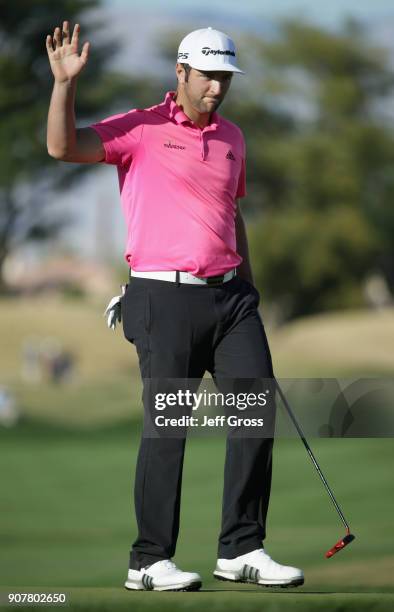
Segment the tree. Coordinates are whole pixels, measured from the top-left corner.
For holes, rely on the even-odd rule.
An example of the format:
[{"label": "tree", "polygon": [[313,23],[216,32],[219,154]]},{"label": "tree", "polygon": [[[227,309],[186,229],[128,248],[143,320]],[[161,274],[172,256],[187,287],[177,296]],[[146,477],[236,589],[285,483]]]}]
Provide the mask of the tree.
[{"label": "tree", "polygon": [[334,33],[296,21],[285,21],[272,41],[254,41],[253,54],[258,57],[255,86],[262,95],[258,111],[245,100],[242,114],[238,104],[233,107],[232,115],[244,128],[248,146],[248,182],[254,193],[246,203],[251,212],[251,251],[257,283],[266,299],[280,306],[284,319],[329,309],[363,306],[363,283],[370,272],[382,274],[390,288],[394,291],[394,141],[392,129],[377,111],[377,104],[393,93],[394,77],[384,52],[368,45],[364,30],[355,23],[347,23],[342,31]]},{"label": "tree", "polygon": [[3,275],[4,262],[9,253],[20,244],[35,240],[42,240],[56,236],[69,220],[67,215],[60,216],[56,208],[55,194],[92,169],[91,165],[79,165],[60,163],[50,158],[47,152],[45,141],[47,111],[53,82],[45,46],[46,35],[53,32],[55,26],[60,25],[64,19],[81,24],[82,37],[93,42],[89,63],[78,85],[76,115],[78,120],[89,122],[108,114],[123,102],[131,107],[130,93],[135,105],[147,98],[152,85],[143,79],[132,79],[109,69],[108,64],[118,50],[118,46],[113,40],[99,41],[100,32],[104,24],[93,18],[91,10],[100,7],[100,0],[21,0],[10,5],[6,0],[0,0],[0,110],[2,118],[0,125],[0,293],[6,291]]}]

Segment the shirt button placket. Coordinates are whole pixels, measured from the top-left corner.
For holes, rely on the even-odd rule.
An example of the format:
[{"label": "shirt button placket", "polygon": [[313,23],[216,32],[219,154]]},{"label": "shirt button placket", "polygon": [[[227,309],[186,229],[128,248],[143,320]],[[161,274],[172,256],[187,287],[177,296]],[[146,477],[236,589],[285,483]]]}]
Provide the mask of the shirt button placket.
[{"label": "shirt button placket", "polygon": [[201,155],[203,161],[205,158],[204,142],[203,133],[200,129],[199,132],[200,139]]}]

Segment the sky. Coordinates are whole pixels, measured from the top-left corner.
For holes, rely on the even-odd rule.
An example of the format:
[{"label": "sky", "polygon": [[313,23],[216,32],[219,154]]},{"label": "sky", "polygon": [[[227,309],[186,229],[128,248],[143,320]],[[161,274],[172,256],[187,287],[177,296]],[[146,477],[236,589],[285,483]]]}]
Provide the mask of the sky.
[{"label": "sky", "polygon": [[214,10],[218,15],[231,13],[244,16],[249,13],[255,16],[265,16],[270,19],[286,16],[291,14],[310,18],[319,22],[332,23],[342,20],[344,16],[349,15],[363,19],[383,18],[388,15],[394,15],[394,4],[392,0],[214,0],[198,0],[198,3],[194,0],[170,0],[165,3],[161,0],[145,0],[141,2],[135,2],[131,0],[105,0],[105,3],[114,9],[123,8],[152,10],[163,13],[163,6],[166,12],[201,12]]},{"label": "sky", "polygon": [[[132,74],[137,73],[146,57],[153,58],[159,31],[176,29],[187,31],[210,25],[215,28],[224,30],[236,39],[238,32],[271,32],[277,18],[295,16],[315,22],[324,27],[336,29],[350,16],[365,22],[370,28],[371,35],[380,43],[392,47],[394,57],[394,0],[214,0],[166,0],[147,0],[136,2],[132,0],[102,0],[104,10],[100,13],[107,25],[106,31],[123,43],[122,51],[115,60],[116,68]],[[125,239],[125,228],[120,205],[116,168],[99,166],[80,186],[56,198],[60,207],[73,213],[76,220],[75,225],[64,233],[64,244],[69,244],[81,254],[97,259],[101,256],[98,247],[102,242],[102,226],[107,227],[112,238],[107,240],[107,250],[111,250],[111,257],[122,258]],[[153,72],[159,64],[151,59],[148,64]]]}]

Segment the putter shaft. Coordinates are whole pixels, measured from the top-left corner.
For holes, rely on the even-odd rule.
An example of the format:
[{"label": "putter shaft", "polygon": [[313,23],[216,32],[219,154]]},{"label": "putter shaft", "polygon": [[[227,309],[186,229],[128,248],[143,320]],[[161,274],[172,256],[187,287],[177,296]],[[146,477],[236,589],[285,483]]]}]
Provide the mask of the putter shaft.
[{"label": "putter shaft", "polygon": [[331,489],[318,464],[301,428],[296,419],[288,403],[286,398],[281,389],[275,377],[274,380],[280,396],[293,423],[296,428],[305,447],[324,485],[329,496],[332,501],[339,516],[347,531],[348,536],[350,533],[350,529],[348,524],[333,494]]}]

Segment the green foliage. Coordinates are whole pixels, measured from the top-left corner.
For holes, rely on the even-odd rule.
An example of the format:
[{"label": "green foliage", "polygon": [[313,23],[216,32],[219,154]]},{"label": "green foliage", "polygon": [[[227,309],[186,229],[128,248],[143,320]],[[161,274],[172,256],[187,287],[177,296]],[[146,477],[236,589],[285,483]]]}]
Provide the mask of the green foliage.
[{"label": "green foliage", "polygon": [[378,250],[379,243],[377,235],[373,233],[367,223],[355,209],[346,205],[333,207],[320,211],[306,208],[302,210],[292,209],[282,212],[274,212],[264,217],[250,229],[250,245],[253,253],[262,253],[261,257],[255,257],[254,269],[259,282],[264,289],[264,295],[268,301],[274,301],[280,296],[284,311],[282,316],[290,318],[338,307],[338,303],[343,307],[349,308],[363,305],[363,298],[361,284],[365,271]]},{"label": "green foliage", "polygon": [[[385,52],[368,44],[363,28],[349,21],[340,32],[331,32],[297,21],[283,21],[275,40],[266,41],[248,36],[247,45],[253,56],[250,86],[230,93],[223,113],[242,127],[247,141],[247,162],[248,196],[243,208],[252,226],[251,253],[257,283],[263,294],[278,306],[286,318],[342,307],[357,307],[363,303],[363,283],[370,272],[379,273],[394,290],[394,141],[392,132],[378,113],[378,106],[392,91],[394,80]],[[89,62],[78,84],[76,115],[82,125],[123,108],[142,107],[154,104],[158,94],[158,84],[144,79],[131,79],[109,70],[108,64],[117,50],[117,43],[107,37],[97,43],[103,25],[85,11],[99,6],[99,0],[26,0],[16,3],[10,11],[5,0],[0,0],[0,110],[4,119],[0,124],[0,290],[2,263],[10,249],[25,240],[42,240],[59,232],[67,218],[50,218],[44,208],[54,189],[68,188],[72,182],[93,168],[89,164],[61,164],[48,157],[45,142],[45,126],[52,81],[45,48],[45,36],[64,20],[81,23],[82,41],[91,39],[92,47]],[[163,39],[162,47],[167,57],[175,57],[175,41],[181,39],[181,32]]]},{"label": "green foliage", "polygon": [[333,33],[305,23],[290,20],[283,22],[279,40],[261,44],[261,59],[274,73],[277,80],[282,80],[284,71],[297,68],[308,80],[312,91],[306,90],[306,95],[315,95],[320,119],[336,122],[339,118],[363,116],[369,111],[370,103],[374,97],[390,93],[393,85],[393,75],[389,68],[387,54],[384,50],[368,46],[363,28],[354,22],[346,24],[342,32]]},{"label": "green foliage", "polygon": [[304,23],[285,20],[275,41],[255,41],[254,55],[259,58],[255,84],[262,90],[261,105],[245,103],[231,114],[245,130],[248,148],[248,198],[244,209],[252,226],[251,251],[257,284],[266,297],[277,305],[285,318],[336,308],[356,307],[363,304],[363,284],[370,271],[382,275],[390,288],[394,290],[394,210],[392,204],[394,192],[394,135],[378,114],[377,103],[393,91],[394,77],[383,51],[369,46],[362,29],[354,23],[348,23],[341,32],[332,33]]},{"label": "green foliage", "polygon": [[143,79],[133,79],[109,69],[109,63],[118,49],[118,41],[100,36],[107,25],[99,22],[88,10],[100,7],[100,0],[22,0],[11,5],[4,0],[0,0],[0,111],[2,118],[0,125],[0,292],[5,290],[1,274],[4,260],[11,249],[28,240],[40,240],[56,236],[68,221],[66,216],[60,217],[53,201],[52,216],[48,215],[47,208],[48,202],[59,189],[69,189],[72,182],[93,169],[92,165],[59,163],[49,157],[46,145],[46,120],[53,81],[45,45],[46,35],[50,33],[66,19],[70,21],[71,27],[77,22],[81,25],[82,44],[87,39],[93,43],[88,64],[79,80],[76,108],[77,123],[84,125],[117,111],[123,103],[126,109],[138,105],[152,86]]}]

